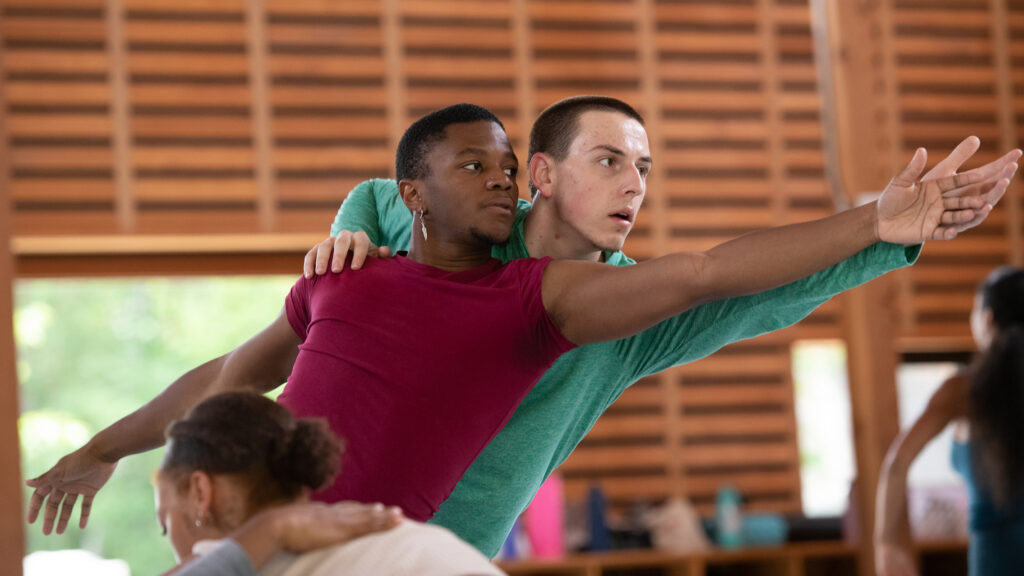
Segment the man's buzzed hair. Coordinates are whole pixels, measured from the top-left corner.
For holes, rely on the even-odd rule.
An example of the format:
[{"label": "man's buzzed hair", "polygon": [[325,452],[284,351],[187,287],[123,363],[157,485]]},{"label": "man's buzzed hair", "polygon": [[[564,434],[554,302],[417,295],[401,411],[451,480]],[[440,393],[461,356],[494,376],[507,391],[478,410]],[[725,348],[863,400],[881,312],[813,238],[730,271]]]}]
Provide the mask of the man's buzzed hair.
[{"label": "man's buzzed hair", "polygon": [[[602,111],[618,112],[644,125],[644,119],[632,106],[618,99],[604,96],[584,95],[564,99],[553,104],[544,110],[535,121],[531,130],[529,142],[528,161],[537,153],[545,153],[560,161],[565,159],[571,145],[578,133],[578,121],[580,116],[586,112],[595,110]],[[536,194],[536,189],[531,181],[530,185],[531,193]]]},{"label": "man's buzzed hair", "polygon": [[400,181],[406,179],[419,179],[428,175],[429,171],[426,157],[433,145],[443,139],[445,130],[449,125],[482,121],[493,122],[505,130],[501,121],[491,112],[485,108],[472,104],[462,103],[443,108],[426,115],[415,122],[405,131],[397,148],[396,157],[396,179]]}]

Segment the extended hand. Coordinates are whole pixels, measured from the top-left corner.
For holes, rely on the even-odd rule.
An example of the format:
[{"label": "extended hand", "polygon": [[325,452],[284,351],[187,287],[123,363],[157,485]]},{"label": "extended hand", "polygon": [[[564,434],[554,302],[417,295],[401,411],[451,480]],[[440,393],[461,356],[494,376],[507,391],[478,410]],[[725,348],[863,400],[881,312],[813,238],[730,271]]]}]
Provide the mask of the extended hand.
[{"label": "extended hand", "polygon": [[[878,214],[877,235],[880,240],[902,244],[914,244],[930,240],[951,240],[962,230],[981,223],[1004,193],[1017,166],[1015,161],[1019,154],[1008,154],[992,165],[960,174],[955,174],[924,181],[917,180],[926,164],[927,155],[923,148],[919,148],[908,166],[890,182],[877,203]],[[943,170],[955,169],[962,162],[963,150],[959,147],[951,156],[958,159],[955,165],[947,159]]]},{"label": "extended hand", "polygon": [[[330,260],[332,272],[338,273],[343,270],[345,261],[350,251],[352,255],[351,269],[356,270],[362,267],[367,256],[375,258],[388,258],[393,255],[389,247],[378,247],[371,242],[365,232],[360,231],[356,232],[342,231],[335,237],[328,237],[308,251],[304,259],[303,273],[306,278],[310,278],[313,274],[320,275],[326,274],[328,261]],[[331,256],[333,250],[333,259]]]},{"label": "extended hand", "polygon": [[43,534],[50,534],[60,511],[56,532],[61,535],[66,528],[78,497],[82,495],[79,528],[86,527],[95,495],[109,479],[116,467],[116,463],[105,462],[93,456],[84,447],[61,458],[55,466],[42,475],[26,481],[27,485],[35,489],[30,500],[27,519],[30,524],[35,522],[45,501]]},{"label": "extended hand", "polygon": [[[975,136],[970,136],[962,141],[947,157],[938,163],[923,176],[923,181],[956,175],[959,168],[980,148],[980,140]],[[994,177],[1009,164],[1017,162],[1022,157],[1022,150],[1014,149],[995,160],[983,166],[965,172],[965,174],[980,176],[984,180]],[[984,215],[979,215],[974,219],[958,226],[959,233],[978,225],[985,219]],[[994,188],[986,197],[986,201],[994,207],[1000,199],[991,193],[997,190]]]}]

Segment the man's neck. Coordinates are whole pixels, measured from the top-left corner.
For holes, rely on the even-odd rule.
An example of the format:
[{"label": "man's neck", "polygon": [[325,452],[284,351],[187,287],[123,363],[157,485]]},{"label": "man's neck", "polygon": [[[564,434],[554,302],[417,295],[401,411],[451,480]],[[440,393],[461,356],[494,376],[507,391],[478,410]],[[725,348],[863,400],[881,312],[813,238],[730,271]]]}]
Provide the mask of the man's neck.
[{"label": "man's neck", "polygon": [[455,242],[448,239],[431,237],[425,241],[417,228],[413,232],[407,257],[416,262],[444,270],[453,272],[471,269],[485,265],[492,259],[490,246],[479,242],[470,244]]},{"label": "man's neck", "polygon": [[603,260],[603,252],[578,234],[576,230],[566,224],[560,217],[553,203],[544,199],[538,195],[524,221],[524,239],[530,256],[536,258],[550,257],[557,260],[581,260],[599,262]]}]

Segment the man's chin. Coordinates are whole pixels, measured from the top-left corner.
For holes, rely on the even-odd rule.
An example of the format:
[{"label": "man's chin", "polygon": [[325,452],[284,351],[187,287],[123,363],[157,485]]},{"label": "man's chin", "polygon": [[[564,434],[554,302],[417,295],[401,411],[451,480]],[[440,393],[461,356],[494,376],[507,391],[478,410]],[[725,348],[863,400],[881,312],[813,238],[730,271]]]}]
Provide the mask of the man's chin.
[{"label": "man's chin", "polygon": [[606,252],[616,252],[621,251],[623,247],[625,242],[625,237],[620,238],[596,244],[601,251]]},{"label": "man's chin", "polygon": [[511,235],[511,231],[503,232],[490,232],[478,230],[472,230],[471,233],[475,239],[493,246],[504,246],[508,242]]}]

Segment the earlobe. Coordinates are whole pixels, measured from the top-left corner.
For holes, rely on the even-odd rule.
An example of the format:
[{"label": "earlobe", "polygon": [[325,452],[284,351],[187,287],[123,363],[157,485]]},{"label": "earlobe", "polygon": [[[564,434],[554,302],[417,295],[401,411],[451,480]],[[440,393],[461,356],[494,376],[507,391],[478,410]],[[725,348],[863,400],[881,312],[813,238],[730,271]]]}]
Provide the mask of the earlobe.
[{"label": "earlobe", "polygon": [[530,181],[539,194],[547,197],[551,196],[553,186],[555,178],[552,159],[546,153],[536,153],[529,159],[529,171]]}]

